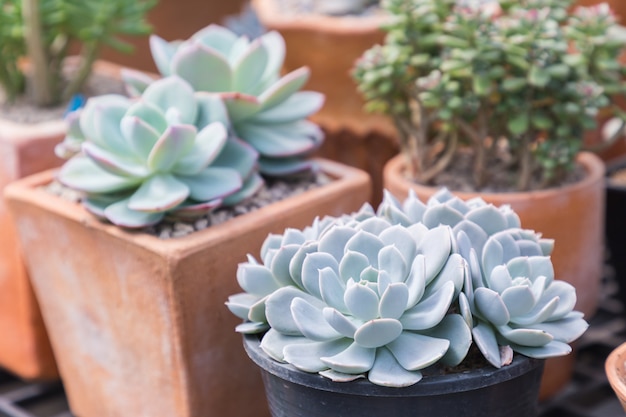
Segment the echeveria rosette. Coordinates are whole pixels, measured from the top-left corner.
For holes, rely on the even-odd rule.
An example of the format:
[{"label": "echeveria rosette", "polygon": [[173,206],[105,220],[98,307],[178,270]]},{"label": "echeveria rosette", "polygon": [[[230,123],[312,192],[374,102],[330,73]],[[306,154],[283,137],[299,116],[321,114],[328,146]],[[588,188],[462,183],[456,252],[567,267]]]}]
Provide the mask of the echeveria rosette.
[{"label": "echeveria rosette", "polygon": [[[238,36],[226,28],[216,25],[211,25],[201,30],[185,41],[168,42],[155,35],[151,36],[150,47],[157,67],[164,76],[176,75],[188,81],[196,91],[219,93],[225,101],[234,134],[253,146],[260,154],[260,172],[270,176],[285,176],[312,169],[313,163],[304,158],[321,145],[324,136],[318,126],[305,119],[317,111],[323,105],[323,95],[317,92],[299,91],[309,78],[309,69],[303,67],[281,77],[280,73],[285,54],[284,40],[278,32],[269,32],[251,42],[246,36]],[[131,91],[139,92],[151,82],[150,78],[138,73],[126,72],[124,77]]]},{"label": "echeveria rosette", "polygon": [[449,313],[465,280],[466,264],[462,257],[453,251],[454,244],[450,228],[444,225],[430,230],[420,224],[410,226],[392,225],[382,218],[370,217],[361,221],[335,222],[323,230],[319,239],[283,245],[275,253],[269,266],[255,263],[240,264],[240,283],[244,289],[254,290],[257,303],[248,310],[242,309],[237,312],[256,325],[239,327],[240,331],[256,332],[263,329],[263,319],[269,328],[260,345],[267,354],[277,360],[287,362],[306,372],[316,372],[335,381],[347,381],[366,375],[375,384],[389,386],[409,386],[422,378],[421,370],[439,361],[452,366],[459,364],[466,355],[471,344],[471,333],[466,321],[458,314]]},{"label": "echeveria rosette", "polygon": [[406,226],[417,223],[421,223],[430,228],[443,224],[451,227],[455,236],[462,230],[467,236],[478,257],[482,256],[482,249],[489,237],[498,232],[512,228],[521,228],[521,223],[519,217],[507,204],[499,207],[487,203],[479,197],[463,200],[455,196],[447,188],[440,188],[425,204],[416,196],[414,191],[410,190],[407,198],[401,203],[387,191],[385,191],[383,201],[376,212],[378,216],[386,218],[391,222],[401,224]]},{"label": "echeveria rosette", "polygon": [[[533,231],[510,229],[495,234],[489,238],[485,245],[480,263],[470,261],[471,277],[465,284],[461,304],[465,304],[464,314],[467,321],[472,323],[474,341],[488,361],[498,368],[506,364],[511,355],[503,353],[510,349],[530,357],[542,359],[565,355],[571,352],[570,343],[582,335],[588,326],[581,313],[574,310],[576,299],[575,288],[568,283],[554,279],[554,270],[549,255],[552,249],[552,242],[539,238]],[[467,237],[461,233],[459,239],[460,251],[466,253],[474,252],[469,245]]]},{"label": "echeveria rosette", "polygon": [[228,138],[223,122],[226,112],[219,96],[195,93],[188,83],[174,75],[152,83],[137,100],[117,95],[106,95],[89,99],[78,120],[80,131],[73,133],[73,137],[83,137],[81,152],[69,160],[60,170],[59,180],[67,186],[85,193],[84,203],[87,208],[115,224],[125,227],[141,227],[159,222],[167,214],[186,216],[198,215],[223,204],[225,198],[253,189],[259,181],[255,175],[256,153],[251,147]]}]

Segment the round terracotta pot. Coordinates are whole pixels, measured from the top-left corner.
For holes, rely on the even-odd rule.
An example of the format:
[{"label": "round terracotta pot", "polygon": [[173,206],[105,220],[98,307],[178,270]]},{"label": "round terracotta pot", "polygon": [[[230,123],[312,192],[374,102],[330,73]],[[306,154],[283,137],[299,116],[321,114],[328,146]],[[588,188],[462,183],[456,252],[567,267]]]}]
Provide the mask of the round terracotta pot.
[{"label": "round terracotta pot", "polygon": [[384,33],[380,28],[386,17],[378,15],[374,16],[330,16],[314,14],[289,15],[281,12],[276,0],[252,0],[252,5],[262,25],[269,30],[276,30],[284,37],[286,44],[286,56],[283,68],[285,73],[307,65],[311,70],[311,76],[305,88],[324,93],[326,97],[325,105],[312,119],[326,128],[335,131],[347,127],[361,134],[373,131],[394,132],[394,128],[390,120],[385,116],[366,113],[363,108],[364,102],[350,73],[355,61],[368,49],[374,45],[382,43],[384,39]]},{"label": "round terracotta pot", "polygon": [[[604,254],[604,212],[605,202],[604,179],[605,166],[601,159],[590,153],[582,152],[577,159],[584,168],[587,174],[582,181],[562,187],[539,191],[504,193],[477,193],[454,192],[458,197],[465,200],[479,195],[482,199],[497,206],[508,204],[519,215],[523,228],[538,231],[546,238],[555,239],[555,247],[551,256],[557,277],[570,283],[576,287],[578,299],[576,309],[583,312],[587,318],[591,317],[597,309]],[[438,189],[434,187],[419,185],[407,179],[404,174],[405,162],[403,155],[397,155],[385,165],[383,176],[384,187],[399,200],[404,200],[411,188],[422,201],[428,200]],[[542,398],[549,397],[561,389],[569,380],[573,371],[573,357],[569,356],[547,361],[541,393]]]},{"label": "round terracotta pot", "polygon": [[612,351],[607,358],[605,364],[605,371],[610,384],[625,411],[626,411],[626,343],[623,343]]}]

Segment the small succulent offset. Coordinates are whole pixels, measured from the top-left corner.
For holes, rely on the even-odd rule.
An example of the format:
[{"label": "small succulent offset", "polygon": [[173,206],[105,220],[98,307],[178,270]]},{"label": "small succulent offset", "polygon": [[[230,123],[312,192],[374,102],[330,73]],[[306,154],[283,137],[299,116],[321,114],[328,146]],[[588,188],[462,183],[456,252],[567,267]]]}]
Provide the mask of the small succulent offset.
[{"label": "small succulent offset", "polygon": [[[473,338],[488,362],[497,367],[505,365],[513,353],[501,354],[508,349],[531,357],[542,358],[564,355],[572,351],[569,344],[579,337],[588,327],[581,312],[573,311],[576,301],[575,288],[566,282],[555,280],[553,267],[549,257],[550,250],[532,233],[518,229],[510,229],[495,234],[489,238],[485,245],[480,263],[472,262],[472,280],[467,282],[464,291],[468,307],[473,314],[465,314],[468,320],[473,316]],[[460,251],[470,253],[468,236],[460,236],[459,246],[466,246]]]},{"label": "small succulent offset", "polygon": [[608,5],[572,8],[573,0],[385,0],[381,4],[393,17],[385,28],[387,35],[383,45],[377,45],[366,51],[356,64],[354,76],[370,110],[384,112],[392,118],[398,130],[401,149],[407,160],[407,174],[418,183],[433,184],[438,175],[457,163],[458,155],[470,155],[472,159],[472,186],[477,192],[494,183],[492,167],[505,166],[510,174],[505,177],[507,189],[540,189],[557,185],[576,167],[576,157],[583,147],[584,131],[596,128],[598,112],[609,111],[625,121],[625,115],[615,100],[626,93],[625,70],[618,59],[625,50],[624,42],[615,33],[619,27]]},{"label": "small succulent offset", "polygon": [[388,194],[376,212],[369,205],[353,215],[321,219],[302,231],[289,229],[282,235],[269,235],[261,251],[261,263],[251,256],[238,267],[237,280],[245,292],[231,296],[226,304],[233,313],[245,321],[236,330],[242,333],[264,333],[260,347],[275,360],[289,363],[301,371],[318,373],[334,381],[344,382],[363,377],[378,385],[399,387],[412,385],[421,380],[425,369],[436,364],[455,366],[464,362],[473,341],[491,364],[499,368],[509,363],[511,350],[537,359],[562,355],[571,351],[567,344],[580,336],[588,326],[580,313],[572,311],[576,300],[574,288],[555,279],[549,256],[553,243],[530,231],[520,229],[518,216],[507,206],[497,208],[479,199],[463,202],[444,189],[424,204],[412,194],[402,205]]},{"label": "small succulent offset", "polygon": [[[269,32],[252,41],[245,36],[238,36],[226,28],[216,25],[211,25],[195,33],[189,40],[168,42],[155,35],[150,38],[151,51],[158,70],[165,76],[176,75],[187,81],[195,91],[219,94],[225,102],[232,130],[235,135],[254,147],[260,154],[260,173],[270,176],[284,176],[310,170],[313,163],[305,158],[322,143],[323,135],[319,127],[305,119],[322,107],[324,96],[318,92],[299,91],[309,78],[309,70],[305,67],[293,71],[281,77],[280,71],[285,57],[285,46],[283,37],[276,32]],[[124,78],[131,92],[140,93],[152,82],[150,78],[134,71],[125,71]]]},{"label": "small succulent offset", "polygon": [[57,147],[57,153],[63,156],[72,156],[60,170],[57,178],[62,184],[85,193],[84,204],[90,211],[120,226],[134,228],[155,224],[163,219],[166,214],[177,216],[194,216],[202,214],[224,204],[233,204],[255,192],[262,182],[256,171],[257,153],[249,145],[228,136],[225,126],[227,119],[226,111],[219,97],[202,93],[195,93],[187,82],[173,75],[154,82],[135,100],[119,95],[105,95],[90,99],[83,110],[71,117],[67,139]]}]

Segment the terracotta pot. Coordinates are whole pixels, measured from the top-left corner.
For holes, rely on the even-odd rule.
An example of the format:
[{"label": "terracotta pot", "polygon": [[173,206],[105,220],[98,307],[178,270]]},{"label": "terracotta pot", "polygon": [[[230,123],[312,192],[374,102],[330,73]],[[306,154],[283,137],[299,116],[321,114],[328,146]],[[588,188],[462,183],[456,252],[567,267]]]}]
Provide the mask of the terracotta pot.
[{"label": "terracotta pot", "polygon": [[[27,276],[18,246],[18,240],[5,203],[0,198],[0,279],[0,334],[7,336],[0,338],[0,366],[26,379],[53,379],[59,376],[38,305]],[[0,193],[8,183],[20,178],[61,165],[63,161],[54,155],[54,146],[62,140],[65,135],[66,124],[62,119],[33,124],[17,123],[0,118]],[[114,78],[119,78],[120,66],[104,61],[97,61],[94,66],[93,72]]]},{"label": "terracotta pot", "polygon": [[331,159],[364,170],[369,174],[372,181],[372,196],[370,201],[374,207],[378,206],[382,199],[383,183],[383,170],[386,163],[399,152],[399,147],[395,139],[396,135],[388,135],[376,131],[361,135],[347,128],[336,130],[324,128],[326,139],[316,154],[321,157]]},{"label": "terracotta pot", "polygon": [[385,33],[379,28],[386,18],[380,15],[367,17],[347,16],[329,16],[312,14],[295,16],[281,13],[276,0],[252,0],[252,5],[261,23],[269,30],[277,30],[286,40],[286,55],[283,70],[288,72],[306,65],[311,69],[311,77],[304,88],[324,93],[326,98],[323,108],[310,118],[323,128],[326,134],[326,140],[317,155],[336,160],[367,171],[371,176],[373,185],[372,204],[378,205],[382,196],[382,165],[399,151],[395,127],[387,116],[369,113],[364,110],[364,101],[350,73],[355,61],[370,47],[383,42]]},{"label": "terracotta pot", "polygon": [[611,387],[617,396],[624,410],[626,411],[626,343],[623,343],[612,351],[607,358],[605,364],[605,371]]},{"label": "terracotta pot", "polygon": [[236,276],[237,264],[246,260],[248,252],[258,257],[261,244],[269,233],[280,233],[287,227],[301,228],[311,223],[315,216],[336,215],[357,210],[369,197],[370,183],[366,173],[331,161],[320,160],[322,170],[336,180],[329,184],[286,199],[223,223],[181,238],[162,240],[150,235],[127,231],[98,221],[79,205],[68,202],[37,188],[51,181],[54,170],[23,179],[8,186],[5,193],[24,247],[28,247],[26,260],[50,335],[72,412],[81,417],[138,416],[174,416],[179,417],[220,416],[257,417],[268,414],[259,373],[247,359],[234,328],[239,322],[224,305],[229,295],[239,291]]},{"label": "terracotta pot", "polygon": [[[594,154],[582,152],[577,160],[584,168],[588,175],[581,181],[575,184],[553,189],[523,193],[479,193],[482,199],[497,206],[508,204],[519,214],[523,228],[539,231],[544,237],[555,239],[555,247],[552,256],[556,276],[560,279],[567,281],[577,288],[578,301],[576,308],[584,313],[588,319],[594,314],[597,308],[603,261],[603,233],[605,200],[604,183],[604,163]],[[436,192],[438,188],[419,185],[405,178],[404,171],[405,161],[403,155],[398,155],[387,163],[384,170],[384,187],[401,200],[407,197],[409,189],[413,189],[421,200],[425,201]],[[559,391],[570,378],[573,368],[573,360],[571,356],[547,361],[541,396],[545,398]],[[461,199],[470,199],[478,194],[455,192]]]}]

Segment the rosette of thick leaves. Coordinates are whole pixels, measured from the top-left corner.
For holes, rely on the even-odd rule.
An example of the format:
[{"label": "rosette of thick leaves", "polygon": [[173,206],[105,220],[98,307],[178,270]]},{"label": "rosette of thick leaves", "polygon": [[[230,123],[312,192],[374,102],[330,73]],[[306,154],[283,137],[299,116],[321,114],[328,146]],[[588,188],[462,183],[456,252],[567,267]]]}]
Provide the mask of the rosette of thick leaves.
[{"label": "rosette of thick leaves", "polygon": [[[406,227],[394,225],[381,218],[371,217],[364,220],[332,224],[322,232],[319,239],[280,247],[271,260],[270,265],[244,264],[239,268],[247,273],[239,275],[241,287],[256,291],[257,295],[266,294],[265,299],[249,309],[247,320],[261,322],[265,319],[270,328],[264,336],[261,345],[265,352],[276,360],[287,362],[306,372],[316,372],[335,381],[351,380],[365,375],[375,384],[390,386],[407,386],[418,382],[422,376],[420,370],[437,362],[453,365],[460,363],[467,353],[471,342],[470,330],[461,315],[448,313],[465,280],[466,262],[455,252],[450,227],[442,226],[429,230],[421,224]],[[239,329],[257,331],[257,327]]]},{"label": "rosette of thick leaves", "polygon": [[67,186],[85,193],[84,203],[88,209],[118,225],[126,227],[141,227],[159,222],[168,213],[183,216],[198,215],[221,205],[226,198],[243,197],[257,188],[261,181],[254,172],[257,154],[251,147],[227,138],[227,133],[222,121],[227,114],[219,97],[195,93],[188,83],[177,77],[169,77],[151,84],[139,99],[133,100],[117,95],[106,95],[90,99],[80,114],[78,122],[80,129],[71,131],[72,140],[82,140],[81,152],[69,160],[60,170],[59,180]]},{"label": "rosette of thick leaves", "polygon": [[406,226],[417,223],[421,223],[430,228],[443,224],[452,227],[454,237],[461,231],[465,233],[479,258],[482,254],[482,249],[489,237],[495,233],[512,228],[519,228],[521,223],[518,215],[507,204],[499,207],[487,203],[479,197],[465,201],[455,196],[446,188],[441,188],[425,203],[419,200],[412,189],[407,198],[400,204],[389,192],[385,191],[383,200],[376,213],[394,223],[398,223]]},{"label": "rosette of thick leaves", "polygon": [[[576,302],[575,288],[566,282],[554,279],[554,270],[549,256],[552,246],[541,239],[533,232],[517,229],[511,229],[492,235],[485,244],[480,264],[470,261],[471,279],[467,280],[461,300],[466,320],[471,323],[474,340],[485,357],[493,366],[500,367],[509,361],[502,352],[509,349],[527,356],[542,359],[571,353],[570,343],[582,335],[588,326],[581,313],[573,310]],[[466,237],[462,233],[459,239],[460,251],[467,253],[472,251]]]},{"label": "rosette of thick leaves", "polygon": [[[246,36],[238,36],[226,28],[216,25],[211,25],[196,33],[186,41],[167,42],[154,34],[150,40],[150,47],[157,67],[164,76],[177,75],[189,82],[196,91],[220,93],[226,104],[232,128],[237,136],[254,147],[260,154],[260,169],[263,174],[274,176],[288,175],[312,169],[312,163],[304,158],[322,144],[323,136],[318,126],[305,119],[320,109],[323,103],[323,95],[317,92],[299,91],[309,78],[309,69],[303,67],[281,77],[280,73],[285,54],[284,40],[278,32],[269,32],[251,42]],[[124,78],[132,91],[142,91],[150,82],[150,78],[136,72],[126,72]]]}]

